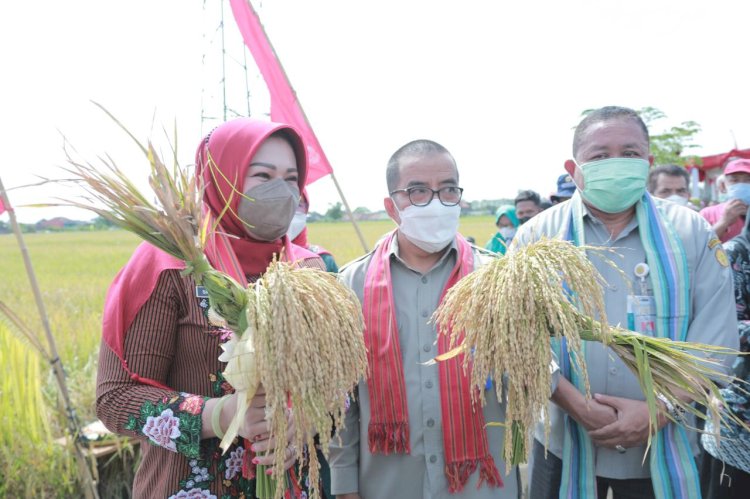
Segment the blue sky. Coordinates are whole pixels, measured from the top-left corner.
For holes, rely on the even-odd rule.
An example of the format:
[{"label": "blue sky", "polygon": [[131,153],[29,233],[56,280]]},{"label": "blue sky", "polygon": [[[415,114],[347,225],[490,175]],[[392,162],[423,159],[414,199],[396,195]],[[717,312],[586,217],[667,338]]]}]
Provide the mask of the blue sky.
[{"label": "blue sky", "polygon": [[[254,4],[352,207],[380,208],[385,191],[384,169],[391,152],[415,137],[435,139],[452,151],[458,163],[467,200],[513,197],[518,189],[531,188],[549,195],[570,151],[572,132],[582,110],[609,104],[659,107],[669,118],[657,128],[693,119],[702,125],[697,153],[717,153],[750,145],[746,19],[750,19],[748,1],[596,0],[506,2],[466,1],[343,1],[265,0]],[[0,41],[3,47],[3,80],[0,86],[4,155],[0,173],[7,189],[36,181],[35,175],[64,178],[61,134],[88,160],[108,153],[136,179],[145,179],[146,165],[129,141],[89,100],[100,101],[144,140],[151,136],[164,145],[162,128],[177,129],[180,161],[189,165],[200,137],[214,125],[200,114],[219,115],[222,110],[218,0],[177,0],[116,2],[43,0],[36,2],[6,2],[0,9]],[[250,110],[262,116],[268,107],[264,84],[249,59],[247,73],[236,61],[227,64],[228,104],[243,113],[247,109],[246,80],[251,93]],[[54,186],[9,191],[15,206],[73,193]],[[309,188],[313,210],[323,211],[338,198],[331,180],[324,178]],[[243,48],[226,3],[225,46],[232,60],[243,61]],[[20,220],[31,221],[61,213],[74,218],[90,218],[85,212],[18,207]]]}]

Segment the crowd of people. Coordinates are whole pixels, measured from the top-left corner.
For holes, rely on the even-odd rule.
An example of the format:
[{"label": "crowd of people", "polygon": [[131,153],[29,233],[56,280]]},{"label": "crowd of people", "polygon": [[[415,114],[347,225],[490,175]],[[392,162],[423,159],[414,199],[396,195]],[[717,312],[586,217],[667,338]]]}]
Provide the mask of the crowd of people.
[{"label": "crowd of people", "polygon": [[[726,191],[722,203],[698,212],[689,203],[689,176],[682,166],[651,164],[648,129],[636,112],[619,107],[605,107],[589,113],[575,129],[571,156],[548,202],[533,191],[520,191],[513,203],[499,207],[495,216],[496,234],[480,249],[458,233],[461,193],[458,162],[445,147],[431,140],[414,140],[397,149],[385,166],[384,208],[397,227],[379,240],[374,250],[339,269],[330,253],[306,241],[305,151],[299,135],[289,126],[242,118],[218,126],[199,146],[195,164],[206,183],[205,208],[219,219],[220,229],[205,250],[212,264],[242,282],[253,282],[281,250],[304,265],[336,272],[361,301],[370,375],[358,383],[343,426],[332,443],[321,485],[325,496],[348,499],[435,498],[518,498],[524,493],[519,468],[503,461],[504,429],[486,423],[505,422],[506,405],[491,384],[473,388],[458,356],[436,364],[428,362],[449,348],[430,319],[448,289],[473,270],[543,236],[564,238],[577,245],[607,247],[620,256],[610,261],[590,252],[589,259],[605,279],[604,296],[609,322],[630,325],[638,333],[749,351],[750,305],[750,160],[731,160],[724,172]],[[222,379],[221,347],[227,333],[209,324],[205,297],[179,262],[144,243],[114,281],[107,298],[97,388],[97,412],[110,429],[147,441],[133,490],[136,497],[255,497],[252,481],[242,467],[272,463],[274,452],[284,452],[291,477],[301,477],[286,442],[269,440],[262,391],[254,398],[236,442],[225,455],[217,447],[236,405],[232,387]],[[577,498],[721,498],[746,497],[750,486],[750,437],[739,425],[722,427],[720,446],[710,424],[701,438],[693,414],[682,414],[664,398],[659,401],[659,426],[648,449],[650,415],[637,379],[607,347],[593,342],[584,348],[593,397],[590,401],[568,361],[552,364],[549,440],[541,422],[530,457],[528,498]],[[731,411],[750,424],[750,398],[740,382],[722,387]],[[728,357],[722,368],[750,382],[750,364]],[[472,391],[485,390],[486,405],[476,411]],[[564,342],[552,345],[557,359],[568,354]],[[289,492],[297,497],[307,497],[305,488]]]}]

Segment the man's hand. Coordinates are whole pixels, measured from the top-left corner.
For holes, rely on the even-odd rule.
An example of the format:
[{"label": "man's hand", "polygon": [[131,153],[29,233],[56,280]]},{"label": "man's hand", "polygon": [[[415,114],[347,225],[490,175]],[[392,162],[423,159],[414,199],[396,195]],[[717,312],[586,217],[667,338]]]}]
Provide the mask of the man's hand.
[{"label": "man's hand", "polygon": [[589,431],[598,429],[617,421],[617,417],[616,410],[610,406],[593,399],[587,401],[584,396],[571,382],[561,376],[556,389],[552,395],[551,400],[573,418],[580,424]]},{"label": "man's hand", "polygon": [[617,421],[617,413],[615,409],[609,405],[601,403],[595,399],[588,400],[587,406],[579,412],[580,422],[587,431],[593,431],[611,424]]},{"label": "man's hand", "polygon": [[351,493],[349,494],[340,494],[335,497],[338,499],[360,499],[360,497],[358,493]]},{"label": "man's hand", "polygon": [[614,449],[616,446],[620,445],[626,448],[640,446],[647,442],[649,434],[649,418],[648,407],[645,401],[636,400],[599,394],[593,396],[597,402],[609,406],[617,412],[617,421],[598,429],[589,432],[590,437],[595,445]]},{"label": "man's hand", "polygon": [[739,217],[747,215],[748,207],[745,203],[738,199],[732,199],[725,205],[724,210],[718,222],[713,227],[718,236],[721,237],[732,224],[736,222]]}]

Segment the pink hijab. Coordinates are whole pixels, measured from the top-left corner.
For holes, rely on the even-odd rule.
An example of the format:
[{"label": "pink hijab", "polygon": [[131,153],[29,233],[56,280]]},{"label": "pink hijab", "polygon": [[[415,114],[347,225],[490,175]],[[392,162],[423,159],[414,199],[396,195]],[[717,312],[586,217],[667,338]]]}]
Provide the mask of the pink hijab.
[{"label": "pink hijab", "polygon": [[[256,277],[263,272],[275,254],[279,255],[284,247],[289,259],[298,260],[318,257],[314,253],[290,243],[286,237],[272,242],[264,242],[251,239],[236,215],[243,183],[252,158],[264,140],[273,135],[280,135],[292,145],[297,159],[299,189],[303,190],[307,172],[307,158],[301,137],[295,129],[287,125],[248,118],[237,118],[219,126],[201,141],[196,153],[197,174],[202,175],[205,183],[204,202],[205,214],[215,220],[228,204],[230,208],[225,211],[216,229],[207,242],[205,253],[213,267],[226,273],[246,286],[246,276]],[[131,371],[124,356],[125,335],[138,312],[152,294],[161,273],[168,269],[185,269],[185,263],[146,243],[142,243],[122,270],[116,276],[107,293],[103,318],[103,339],[120,359],[123,367],[134,381],[162,388],[170,389],[158,381],[144,378]]]}]

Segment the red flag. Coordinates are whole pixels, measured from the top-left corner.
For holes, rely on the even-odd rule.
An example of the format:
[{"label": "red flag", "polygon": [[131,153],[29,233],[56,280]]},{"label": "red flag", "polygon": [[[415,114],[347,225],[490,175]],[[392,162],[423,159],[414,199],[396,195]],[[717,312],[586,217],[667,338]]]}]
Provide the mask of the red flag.
[{"label": "red flag", "polygon": [[257,15],[249,0],[229,0],[236,21],[245,43],[253,56],[269,89],[271,100],[271,120],[292,125],[299,131],[306,145],[308,155],[309,169],[307,176],[307,184],[333,172],[324,152],[307,120],[287,77],[268,39]]},{"label": "red flag", "polygon": [[0,214],[4,213],[6,210],[5,206],[3,202],[2,198],[0,198]]}]

